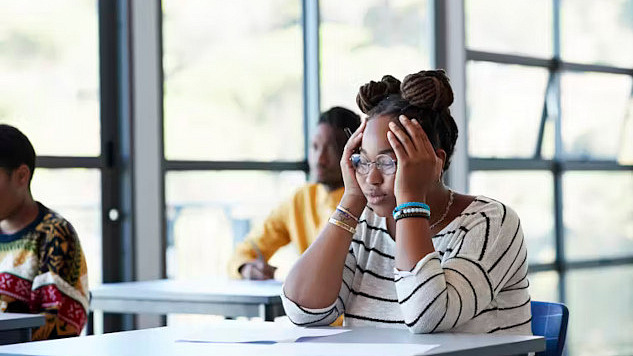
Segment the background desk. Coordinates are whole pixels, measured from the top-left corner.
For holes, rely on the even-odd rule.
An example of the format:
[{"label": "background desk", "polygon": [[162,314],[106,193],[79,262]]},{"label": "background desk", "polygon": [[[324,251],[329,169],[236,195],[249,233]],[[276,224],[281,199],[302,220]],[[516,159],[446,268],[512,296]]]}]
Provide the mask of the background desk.
[{"label": "background desk", "polygon": [[227,317],[243,316],[248,317],[261,317],[267,321],[272,321],[275,317],[285,315],[280,296],[282,283],[278,281],[254,281],[219,279],[210,279],[197,281],[158,280],[150,281],[104,284],[92,290],[91,309],[115,313],[140,313],[161,314],[184,313],[221,315]]},{"label": "background desk", "polygon": [[[109,355],[131,355],[135,356],[142,355],[162,356],[173,355],[211,355],[209,344],[174,342],[187,334],[187,329],[171,327],[157,328],[92,336],[5,346],[0,347],[0,354],[31,355],[63,355],[67,356],[82,355],[102,356]],[[312,351],[317,350],[321,342],[338,343],[364,343],[363,347],[371,348],[371,343],[416,344],[439,344],[440,346],[431,350],[423,355],[446,355],[493,356],[523,354],[545,350],[545,340],[541,337],[529,336],[450,334],[414,335],[407,330],[363,327],[365,328],[352,328],[352,331],[336,335],[309,340]],[[254,322],[222,321],[208,324],[195,330],[211,334],[218,329],[231,329],[238,333],[256,333],[263,323]],[[253,356],[252,349],[246,344],[230,344],[230,356]],[[273,328],[281,323],[264,323],[266,327]],[[335,356],[329,350],[326,356]]]},{"label": "background desk", "polygon": [[0,345],[3,345],[22,342],[30,341],[32,336],[32,329],[44,325],[45,321],[44,315],[36,314],[1,313],[0,314]]}]

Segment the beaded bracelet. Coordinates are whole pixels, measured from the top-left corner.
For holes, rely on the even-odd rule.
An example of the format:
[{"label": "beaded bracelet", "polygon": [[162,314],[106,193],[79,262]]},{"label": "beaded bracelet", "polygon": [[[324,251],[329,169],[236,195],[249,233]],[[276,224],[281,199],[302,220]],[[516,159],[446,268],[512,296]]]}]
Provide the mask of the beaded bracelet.
[{"label": "beaded bracelet", "polygon": [[355,234],[356,230],[355,228],[339,220],[333,218],[329,218],[328,222],[345,230],[353,234]]},{"label": "beaded bracelet", "polygon": [[430,211],[430,207],[426,204],[421,202],[409,202],[398,205],[394,210],[393,213],[397,213],[396,212],[406,208],[420,208],[425,209]]},{"label": "beaded bracelet", "polygon": [[355,216],[347,209],[340,205],[338,205],[336,209],[337,210],[348,219],[352,219],[357,222],[359,221],[359,218]]},{"label": "beaded bracelet", "polygon": [[394,216],[394,218],[396,222],[402,219],[407,218],[417,217],[421,218],[430,219],[430,214],[422,213],[406,213],[398,212],[397,215]]},{"label": "beaded bracelet", "polygon": [[399,214],[405,214],[416,213],[420,214],[429,215],[430,217],[431,213],[430,210],[421,208],[405,208],[394,213],[393,215],[394,217]]},{"label": "beaded bracelet", "polygon": [[397,206],[393,211],[394,219],[399,212],[416,213],[425,213],[429,215],[430,217],[430,209],[427,204],[421,203],[407,203]]}]

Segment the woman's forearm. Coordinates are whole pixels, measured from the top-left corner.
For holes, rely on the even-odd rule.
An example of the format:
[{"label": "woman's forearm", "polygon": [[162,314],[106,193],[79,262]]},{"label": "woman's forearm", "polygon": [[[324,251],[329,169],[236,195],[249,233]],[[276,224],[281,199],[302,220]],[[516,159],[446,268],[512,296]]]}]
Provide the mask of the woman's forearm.
[{"label": "woman's forearm", "polygon": [[[328,222],[315,241],[305,252],[293,267],[285,281],[284,292],[288,298],[304,307],[314,309],[327,307],[335,301],[341,288],[344,265],[353,236],[352,232]],[[364,207],[364,202],[344,198],[340,203],[355,216],[359,216]],[[347,220],[346,224],[353,228],[356,226]]]},{"label": "woman's forearm", "polygon": [[405,218],[396,222],[396,245],[395,264],[396,268],[402,271],[409,271],[426,255],[435,251],[430,234],[429,223],[428,219],[424,218]]}]

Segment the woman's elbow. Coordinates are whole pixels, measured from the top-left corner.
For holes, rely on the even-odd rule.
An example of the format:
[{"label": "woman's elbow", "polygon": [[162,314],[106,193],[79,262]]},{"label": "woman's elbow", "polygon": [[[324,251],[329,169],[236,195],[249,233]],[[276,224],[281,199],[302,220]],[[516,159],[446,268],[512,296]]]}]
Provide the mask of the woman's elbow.
[{"label": "woman's elbow", "polygon": [[423,310],[411,311],[412,312],[407,314],[413,316],[408,320],[405,316],[405,323],[411,333],[418,334],[426,334],[445,331],[450,329],[445,320],[449,310],[449,302],[448,304],[445,295],[439,298],[431,305]]},{"label": "woman's elbow", "polygon": [[408,329],[411,333],[416,334],[427,334],[444,331],[436,327],[437,321],[434,322],[429,320],[430,321],[424,320],[420,320],[414,324],[407,324]]}]

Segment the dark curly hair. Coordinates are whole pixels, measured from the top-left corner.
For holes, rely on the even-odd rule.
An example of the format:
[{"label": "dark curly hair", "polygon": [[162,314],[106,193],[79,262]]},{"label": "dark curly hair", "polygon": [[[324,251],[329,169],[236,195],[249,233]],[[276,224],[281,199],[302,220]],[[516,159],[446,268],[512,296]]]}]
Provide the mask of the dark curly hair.
[{"label": "dark curly hair", "polygon": [[435,149],[442,148],[447,154],[443,169],[448,170],[458,135],[458,129],[448,107],[453,103],[453,92],[445,71],[440,69],[425,71],[407,75],[402,82],[390,75],[385,75],[380,82],[371,81],[360,87],[356,100],[358,106],[363,113],[367,114],[369,119],[380,116],[398,117],[400,115],[404,115],[411,119],[415,118],[420,122],[431,143]]},{"label": "dark curly hair", "polygon": [[3,169],[10,174],[24,163],[29,168],[32,178],[35,167],[36,154],[32,145],[28,138],[19,130],[12,126],[4,124],[0,124],[0,169]]}]

